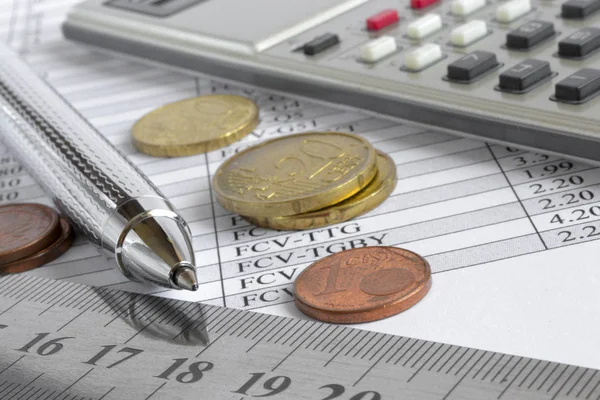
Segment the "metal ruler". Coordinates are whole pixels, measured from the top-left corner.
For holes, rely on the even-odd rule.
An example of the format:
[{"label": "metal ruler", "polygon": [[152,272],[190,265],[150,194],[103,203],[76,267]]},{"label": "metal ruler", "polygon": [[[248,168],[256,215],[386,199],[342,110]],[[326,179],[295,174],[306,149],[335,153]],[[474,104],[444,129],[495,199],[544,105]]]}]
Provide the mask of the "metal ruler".
[{"label": "metal ruler", "polygon": [[427,341],[376,333],[352,328],[110,290],[22,275],[0,278],[0,400],[34,399],[38,400],[125,399],[289,399],[334,400],[447,399],[598,399],[600,395],[600,373],[596,370]]}]

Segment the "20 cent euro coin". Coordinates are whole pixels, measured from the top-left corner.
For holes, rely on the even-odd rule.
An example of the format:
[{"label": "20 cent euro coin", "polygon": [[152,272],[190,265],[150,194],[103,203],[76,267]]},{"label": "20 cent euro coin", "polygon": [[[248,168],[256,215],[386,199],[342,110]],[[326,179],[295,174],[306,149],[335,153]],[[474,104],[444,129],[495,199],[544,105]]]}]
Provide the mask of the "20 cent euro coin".
[{"label": "20 cent euro coin", "polygon": [[339,202],[355,194],[365,187],[374,177],[377,171],[375,150],[365,139],[351,134],[335,132],[311,132],[274,139],[249,148],[225,161],[217,171],[213,179],[213,184],[218,202],[226,209],[245,216],[259,217],[284,216],[303,213],[322,208]]}]

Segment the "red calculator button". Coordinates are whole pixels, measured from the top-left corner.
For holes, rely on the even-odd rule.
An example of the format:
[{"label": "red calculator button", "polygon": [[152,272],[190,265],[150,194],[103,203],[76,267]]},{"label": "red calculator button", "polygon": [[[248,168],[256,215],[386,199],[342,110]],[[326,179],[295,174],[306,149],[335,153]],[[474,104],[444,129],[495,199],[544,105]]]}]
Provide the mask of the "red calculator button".
[{"label": "red calculator button", "polygon": [[397,10],[391,9],[386,9],[370,17],[366,20],[367,29],[373,31],[380,30],[398,21],[399,19]]},{"label": "red calculator button", "polygon": [[418,9],[420,9],[425,8],[438,2],[440,1],[438,0],[411,0],[411,8]]}]

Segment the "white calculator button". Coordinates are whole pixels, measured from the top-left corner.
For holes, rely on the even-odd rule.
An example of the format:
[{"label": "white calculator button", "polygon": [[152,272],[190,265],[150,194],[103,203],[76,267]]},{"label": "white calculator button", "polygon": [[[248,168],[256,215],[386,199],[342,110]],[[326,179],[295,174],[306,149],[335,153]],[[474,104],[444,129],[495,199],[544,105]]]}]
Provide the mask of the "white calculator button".
[{"label": "white calculator button", "polygon": [[481,8],[486,5],[486,0],[454,0],[451,4],[451,10],[454,15],[461,16],[465,16]]},{"label": "white calculator button", "polygon": [[440,46],[432,43],[428,43],[412,51],[405,56],[404,64],[405,68],[411,71],[417,71],[421,70],[434,63],[442,58],[442,51]]},{"label": "white calculator button", "polygon": [[472,43],[481,38],[487,34],[487,26],[485,22],[481,20],[473,20],[452,30],[450,40],[453,45],[458,46],[466,46]]},{"label": "white calculator button", "polygon": [[367,62],[375,62],[384,57],[396,51],[398,47],[394,38],[390,36],[382,36],[367,43],[360,48],[360,59]]},{"label": "white calculator button", "polygon": [[499,6],[496,11],[496,19],[501,22],[511,22],[516,19],[531,11],[532,6],[530,0],[512,0]]},{"label": "white calculator button", "polygon": [[408,36],[414,39],[421,39],[434,32],[442,28],[442,21],[441,17],[437,14],[430,13],[416,20],[409,24],[407,28],[407,32]]}]

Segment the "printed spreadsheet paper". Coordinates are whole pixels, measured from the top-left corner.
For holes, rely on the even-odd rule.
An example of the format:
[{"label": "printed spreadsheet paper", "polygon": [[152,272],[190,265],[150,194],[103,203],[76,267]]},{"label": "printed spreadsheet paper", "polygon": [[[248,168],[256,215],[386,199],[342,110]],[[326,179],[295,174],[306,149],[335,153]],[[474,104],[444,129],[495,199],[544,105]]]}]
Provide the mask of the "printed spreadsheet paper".
[{"label": "printed spreadsheet paper", "polygon": [[[197,292],[170,291],[129,282],[114,268],[114,261],[79,237],[72,249],[57,261],[29,273],[35,275],[256,311],[303,318],[292,303],[292,283],[299,273],[314,261],[340,250],[375,245],[398,245],[425,255],[434,272],[432,292],[418,305],[400,315],[359,327],[377,332],[397,334],[595,368],[600,368],[600,263],[598,259],[600,231],[600,169],[554,157],[466,139],[439,132],[256,89],[174,73],[93,52],[63,40],[59,27],[72,0],[0,0],[0,39],[21,51],[25,59],[164,192],[191,225],[201,284]],[[335,130],[359,133],[396,160],[399,181],[391,198],[368,214],[336,226],[304,232],[281,232],[256,228],[220,207],[211,195],[211,178],[223,160],[242,149],[267,139],[309,130]],[[253,98],[261,107],[261,122],[253,134],[221,151],[185,158],[163,159],[141,155],[131,145],[130,126],[145,113],[171,101],[212,93],[232,93]],[[51,203],[42,190],[4,148],[0,155],[0,204],[29,201]],[[581,367],[573,372],[584,375],[588,371]]]}]

